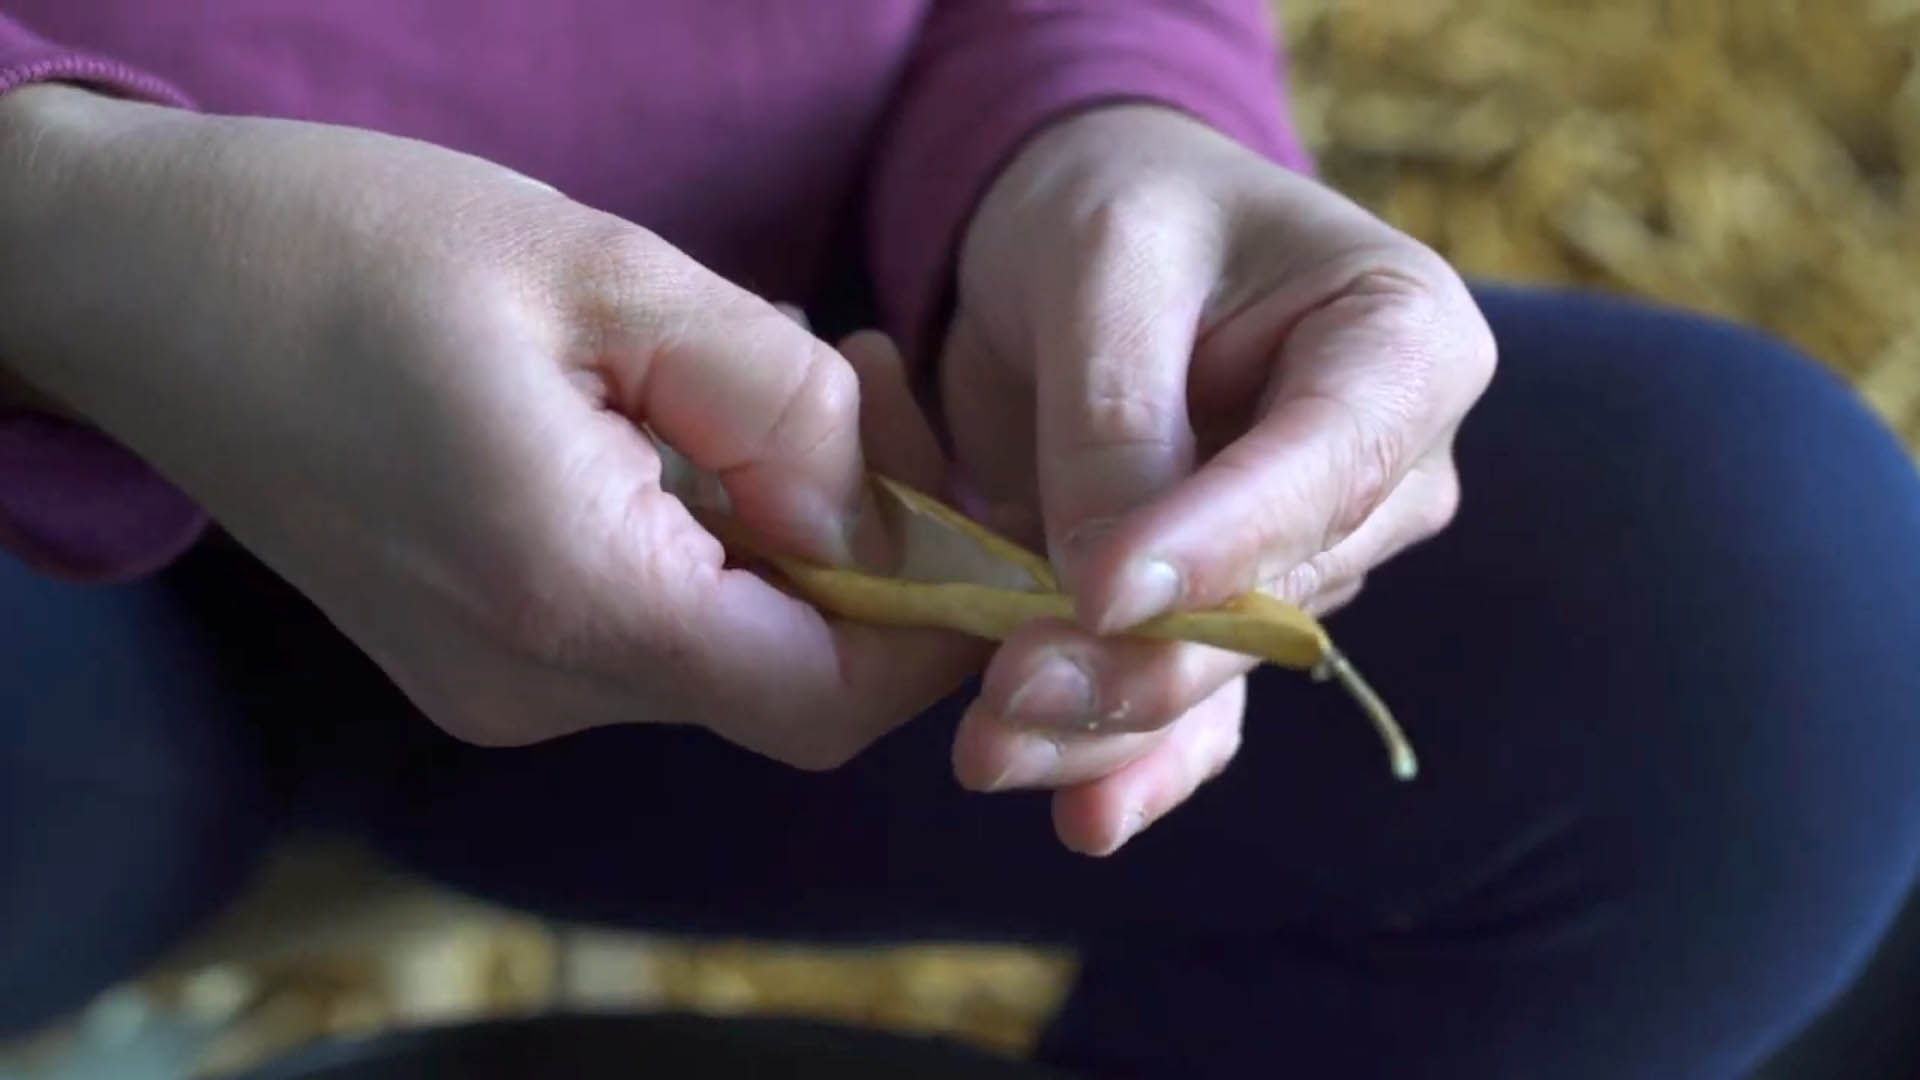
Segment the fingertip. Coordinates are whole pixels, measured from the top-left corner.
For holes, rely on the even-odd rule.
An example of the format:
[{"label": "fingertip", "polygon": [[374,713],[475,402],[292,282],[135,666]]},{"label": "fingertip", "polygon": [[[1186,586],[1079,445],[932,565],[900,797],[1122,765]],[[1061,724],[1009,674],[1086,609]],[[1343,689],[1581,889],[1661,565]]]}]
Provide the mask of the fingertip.
[{"label": "fingertip", "polygon": [[901,380],[905,362],[890,337],[877,330],[865,329],[846,336],[837,345],[838,350],[854,368],[864,391],[874,382]]},{"label": "fingertip", "polygon": [[1073,582],[1076,620],[1091,632],[1106,636],[1128,632],[1151,620],[1172,613],[1197,610],[1220,604],[1260,586],[1265,578],[1265,562],[1241,559],[1233,546],[1240,538],[1192,484],[1133,516],[1112,536],[1080,555]]},{"label": "fingertip", "polygon": [[1051,810],[1056,838],[1070,851],[1087,857],[1104,859],[1114,855],[1146,825],[1144,812],[1137,810],[1115,812],[1105,788],[1112,786],[1103,780],[1057,791],[1052,799]]},{"label": "fingertip", "polygon": [[956,782],[966,790],[982,793],[992,793],[1005,769],[1001,754],[995,752],[996,732],[991,729],[992,722],[976,701],[967,707],[956,730],[950,760]]}]

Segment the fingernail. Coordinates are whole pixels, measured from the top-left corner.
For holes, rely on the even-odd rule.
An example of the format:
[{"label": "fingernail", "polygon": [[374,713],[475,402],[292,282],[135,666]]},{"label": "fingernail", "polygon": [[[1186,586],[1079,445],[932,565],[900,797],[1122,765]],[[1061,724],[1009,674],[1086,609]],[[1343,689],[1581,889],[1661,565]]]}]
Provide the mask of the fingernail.
[{"label": "fingernail", "polygon": [[1151,560],[1131,566],[1123,577],[1117,598],[1098,621],[1096,628],[1100,633],[1109,634],[1127,630],[1173,610],[1180,600],[1183,589],[1182,579],[1177,569],[1164,560]]},{"label": "fingernail", "polygon": [[1067,725],[1081,725],[1095,713],[1094,691],[1090,677],[1084,668],[1067,657],[1056,653],[1047,657],[1008,700],[1004,714],[1010,722]]},{"label": "fingernail", "polygon": [[984,790],[991,792],[1041,785],[1052,777],[1057,769],[1063,753],[1062,744],[1051,738],[1036,734],[1022,734],[1016,741],[1003,772]]}]

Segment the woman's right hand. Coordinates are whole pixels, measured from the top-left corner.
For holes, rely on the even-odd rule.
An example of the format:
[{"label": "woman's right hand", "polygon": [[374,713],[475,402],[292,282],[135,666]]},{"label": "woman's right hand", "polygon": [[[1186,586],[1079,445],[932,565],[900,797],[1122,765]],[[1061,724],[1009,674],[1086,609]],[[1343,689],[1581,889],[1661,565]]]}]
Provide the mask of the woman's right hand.
[{"label": "woman's right hand", "polygon": [[805,768],[831,768],[950,690],[982,659],[977,646],[946,635],[885,632],[834,623],[747,572],[725,568],[722,548],[660,484],[660,463],[641,423],[723,481],[738,516],[795,556],[834,561],[886,558],[877,523],[862,524],[861,384],[848,360],[767,304],[724,281],[654,235],[488,162],[402,138],[292,121],[209,117],[107,99],[65,87],[28,87],[0,100],[0,355],[30,387],[131,447],[209,510],[224,528],[317,603],[441,727],[471,742],[512,745],[621,722],[696,722],[756,751]]}]

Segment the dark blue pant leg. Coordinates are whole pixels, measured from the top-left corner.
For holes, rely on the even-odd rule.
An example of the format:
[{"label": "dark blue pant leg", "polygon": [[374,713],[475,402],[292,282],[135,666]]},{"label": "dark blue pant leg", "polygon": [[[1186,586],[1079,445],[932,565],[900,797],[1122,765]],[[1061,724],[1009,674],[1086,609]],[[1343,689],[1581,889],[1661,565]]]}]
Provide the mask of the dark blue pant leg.
[{"label": "dark blue pant leg", "polygon": [[256,732],[238,721],[241,704],[201,626],[170,579],[110,590],[79,588],[39,579],[14,562],[0,557],[0,1036],[53,1019],[148,962],[231,895],[254,863],[270,825],[269,799]]},{"label": "dark blue pant leg", "polygon": [[[1149,836],[1138,858],[1206,844],[1232,821],[1268,821],[1266,875],[1220,889],[1311,889],[1323,899],[1317,923],[1282,917],[1262,944],[1225,935],[1117,938],[1095,952],[1082,996],[1055,1036],[1063,1057],[1116,1068],[1153,1057],[1157,1035],[1167,1076],[1184,1060],[1212,1060],[1218,1075],[1257,1075],[1263,1055],[1312,1075],[1579,1077],[1735,1077],[1788,1038],[1848,982],[1901,903],[1920,853],[1920,483],[1902,451],[1830,378],[1774,343],[1728,327],[1611,302],[1491,291],[1482,297],[1503,349],[1503,372],[1460,442],[1467,500],[1457,527],[1383,572],[1332,629],[1395,699],[1426,758],[1427,776],[1404,792],[1356,778],[1373,753],[1361,732],[1300,709],[1293,689],[1268,677],[1256,692],[1248,754],[1200,811]],[[1244,846],[1213,843],[1223,862],[1248,860]]]}]

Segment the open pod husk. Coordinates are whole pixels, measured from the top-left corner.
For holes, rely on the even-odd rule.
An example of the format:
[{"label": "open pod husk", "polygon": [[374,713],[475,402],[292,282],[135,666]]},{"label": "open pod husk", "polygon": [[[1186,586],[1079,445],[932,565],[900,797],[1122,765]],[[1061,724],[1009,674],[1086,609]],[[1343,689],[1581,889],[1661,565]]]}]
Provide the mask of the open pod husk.
[{"label": "open pod husk", "polygon": [[[934,498],[883,476],[872,477],[875,500],[900,553],[899,563],[888,575],[817,565],[772,554],[728,518],[725,497],[718,484],[663,447],[665,484],[697,510],[727,546],[772,568],[792,591],[827,614],[869,624],[954,631],[998,642],[1034,619],[1074,620],[1074,606],[1044,558],[989,530]],[[1167,614],[1132,629],[1128,635],[1215,646],[1340,683],[1381,735],[1395,777],[1410,781],[1418,772],[1417,756],[1389,710],[1332,642],[1324,628],[1306,612],[1262,593],[1249,593],[1212,609]]]}]

